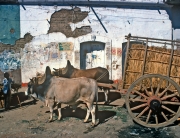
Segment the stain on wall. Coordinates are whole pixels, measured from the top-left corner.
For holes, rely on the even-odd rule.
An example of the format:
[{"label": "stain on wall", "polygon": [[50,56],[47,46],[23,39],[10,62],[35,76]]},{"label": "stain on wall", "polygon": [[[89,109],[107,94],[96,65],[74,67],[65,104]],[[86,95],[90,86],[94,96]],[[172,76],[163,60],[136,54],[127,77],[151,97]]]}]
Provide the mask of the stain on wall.
[{"label": "stain on wall", "polygon": [[89,26],[83,26],[80,28],[75,28],[74,32],[73,30],[72,32],[71,27],[69,23],[77,23],[82,21],[88,16],[88,12],[82,12],[80,8],[76,7],[75,8],[70,10],[66,9],[62,9],[52,14],[50,21],[50,29],[49,27],[48,33],[59,32],[63,33],[66,37],[73,37],[75,38],[79,36],[85,35],[92,32],[92,28]]}]

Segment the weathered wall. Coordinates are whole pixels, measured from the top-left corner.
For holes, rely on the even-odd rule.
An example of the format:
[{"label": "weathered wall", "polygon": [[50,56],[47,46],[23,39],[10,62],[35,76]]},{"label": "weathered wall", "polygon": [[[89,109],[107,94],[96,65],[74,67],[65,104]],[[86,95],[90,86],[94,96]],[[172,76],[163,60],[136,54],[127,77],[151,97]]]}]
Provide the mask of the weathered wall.
[{"label": "weathered wall", "polygon": [[20,34],[22,39],[27,32],[33,37],[30,41],[25,43],[23,48],[21,48],[21,59],[22,81],[23,83],[27,83],[31,77],[35,76],[37,72],[44,72],[46,66],[48,65],[52,68],[66,67],[66,60],[69,59],[76,68],[80,68],[80,47],[81,43],[91,41],[96,41],[101,42],[105,44],[104,55],[98,58],[105,58],[103,67],[108,68],[111,76],[110,77],[114,80],[122,78],[122,66],[121,61],[122,47],[122,43],[126,41],[124,36],[130,33],[134,36],[139,36],[159,38],[170,39],[172,38],[171,32],[172,34],[171,22],[168,15],[165,10],[161,10],[161,15],[158,11],[152,10],[121,9],[119,8],[94,8],[94,9],[107,31],[105,31],[92,10],[87,7],[79,7],[72,9],[72,7],[48,6],[26,6],[26,11],[20,6]]}]

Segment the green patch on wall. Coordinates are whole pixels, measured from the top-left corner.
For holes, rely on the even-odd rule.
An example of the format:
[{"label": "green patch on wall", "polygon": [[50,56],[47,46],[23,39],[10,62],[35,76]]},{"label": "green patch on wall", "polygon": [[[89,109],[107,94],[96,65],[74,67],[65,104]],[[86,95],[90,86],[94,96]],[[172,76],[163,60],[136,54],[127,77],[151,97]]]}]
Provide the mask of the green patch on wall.
[{"label": "green patch on wall", "polygon": [[1,43],[14,45],[16,40],[18,40],[20,37],[20,9],[19,5],[0,5],[0,31],[1,29],[0,34],[0,41]]},{"label": "green patch on wall", "polygon": [[62,51],[69,51],[73,50],[73,43],[71,42],[60,42],[59,45],[59,50]]}]

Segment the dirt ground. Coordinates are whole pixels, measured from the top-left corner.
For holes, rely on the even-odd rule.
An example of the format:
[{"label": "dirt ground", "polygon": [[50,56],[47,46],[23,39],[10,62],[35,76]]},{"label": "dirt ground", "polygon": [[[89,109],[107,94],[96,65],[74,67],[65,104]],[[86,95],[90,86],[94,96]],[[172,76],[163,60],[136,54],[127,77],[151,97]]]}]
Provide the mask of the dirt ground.
[{"label": "dirt ground", "polygon": [[[10,110],[6,111],[2,108],[0,108],[0,138],[62,138],[132,138],[169,138],[180,138],[180,127],[178,124],[179,122],[175,122],[173,125],[158,129],[149,128],[143,127],[133,122],[133,121],[129,116],[124,106],[124,96],[116,92],[111,92],[110,95],[111,104],[107,106],[103,104],[104,96],[103,92],[99,92],[99,101],[98,105],[99,111],[98,110],[99,124],[94,128],[90,127],[91,122],[87,123],[83,123],[86,113],[85,107],[83,104],[78,107],[74,113],[71,108],[66,106],[62,109],[62,115],[63,117],[61,121],[57,121],[57,111],[55,107],[54,114],[54,121],[50,123],[46,123],[49,117],[49,111],[48,107],[44,106],[44,103],[38,100],[33,103],[33,99],[28,99],[28,97],[24,95],[25,87],[19,89],[19,92],[12,95],[12,105]],[[17,94],[21,102],[21,107],[18,101]]]}]

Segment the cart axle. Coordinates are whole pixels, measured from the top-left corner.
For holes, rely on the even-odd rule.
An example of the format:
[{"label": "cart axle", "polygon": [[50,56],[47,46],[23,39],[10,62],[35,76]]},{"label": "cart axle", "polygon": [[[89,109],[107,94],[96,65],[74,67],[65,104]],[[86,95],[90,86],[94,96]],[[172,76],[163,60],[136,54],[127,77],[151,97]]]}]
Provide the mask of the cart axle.
[{"label": "cart axle", "polygon": [[156,112],[160,111],[159,108],[160,110],[161,104],[161,99],[159,97],[155,96],[151,96],[148,100],[147,102],[149,107],[154,111]]}]

